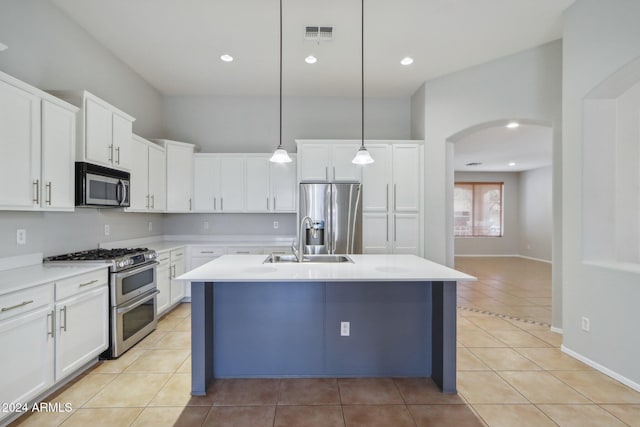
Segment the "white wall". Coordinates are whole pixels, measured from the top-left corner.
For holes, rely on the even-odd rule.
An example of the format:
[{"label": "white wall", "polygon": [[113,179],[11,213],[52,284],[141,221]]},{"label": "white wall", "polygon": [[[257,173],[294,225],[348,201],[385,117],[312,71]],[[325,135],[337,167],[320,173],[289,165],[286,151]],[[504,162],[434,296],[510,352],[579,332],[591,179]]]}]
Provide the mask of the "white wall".
[{"label": "white wall", "polygon": [[[155,89],[98,43],[85,31],[71,20],[48,0],[3,0],[0,4],[0,41],[10,47],[0,54],[0,70],[42,89],[64,89],[77,90],[86,89],[105,99],[135,117],[134,132],[144,135],[162,135],[162,97]],[[126,214],[116,210],[78,209],[75,213],[52,213],[0,212],[0,257],[37,252],[43,252],[48,255],[97,247],[99,241],[118,240],[162,234],[162,217],[158,215]],[[27,245],[16,246],[16,232],[17,228],[25,228],[27,232]],[[104,223],[109,223],[111,227],[111,236],[104,236]],[[154,231],[149,234],[147,224],[149,220],[154,222]]]},{"label": "white wall", "polygon": [[[583,101],[588,93],[618,69],[640,56],[640,26],[637,21],[640,16],[640,2],[633,0],[602,1],[598,0],[578,0],[565,14],[564,28],[563,81],[563,231],[564,335],[563,346],[626,378],[640,388],[640,344],[637,327],[640,323],[638,304],[640,300],[640,274],[585,264],[583,260],[584,242],[582,232],[584,201],[596,194],[582,185],[584,174],[602,173],[597,161],[583,165],[583,137],[584,121]],[[581,316],[590,318],[590,333],[581,331]]]},{"label": "white wall", "polygon": [[520,233],[518,254],[524,256],[548,261],[552,261],[552,242],[553,224],[552,201],[552,166],[521,172],[520,177]]},{"label": "white wall", "polygon": [[[203,152],[271,152],[278,143],[279,134],[278,97],[260,97],[166,96],[164,100],[164,117],[167,138],[198,144]],[[350,138],[361,139],[361,102],[359,98],[321,97],[285,97],[283,101],[283,144],[288,151],[296,152],[295,139],[313,139]],[[395,98],[365,99],[365,137],[371,139],[410,139],[410,98]]]},{"label": "white wall", "polygon": [[520,204],[520,173],[514,172],[507,173],[491,172],[455,172],[455,182],[504,182],[503,195],[503,222],[504,237],[461,237],[455,238],[455,255],[518,255],[520,238],[520,219],[521,215]]},{"label": "white wall", "polygon": [[[560,229],[561,207],[561,137],[562,45],[559,40],[533,49],[426,82],[412,97],[413,104],[419,97],[424,97],[425,182],[425,257],[441,263],[452,265],[454,244],[453,234],[452,189],[453,173],[447,151],[452,152],[453,144],[446,141],[453,135],[475,125],[512,118],[538,121],[553,126],[554,161],[553,180],[554,216],[553,325],[561,328],[561,250]],[[420,135],[418,131],[414,130],[414,135]]]}]

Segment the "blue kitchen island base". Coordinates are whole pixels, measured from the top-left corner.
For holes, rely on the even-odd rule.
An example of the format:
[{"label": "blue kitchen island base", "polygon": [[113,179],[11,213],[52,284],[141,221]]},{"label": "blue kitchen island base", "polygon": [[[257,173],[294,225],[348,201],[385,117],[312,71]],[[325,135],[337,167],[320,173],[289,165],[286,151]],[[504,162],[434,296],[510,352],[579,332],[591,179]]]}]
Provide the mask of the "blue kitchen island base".
[{"label": "blue kitchen island base", "polygon": [[[216,282],[192,282],[192,395],[205,395],[210,381],[217,378],[337,377],[432,377],[444,392],[456,393],[456,281],[409,281],[389,282],[377,281],[329,282],[304,280],[300,282],[282,281]],[[340,336],[340,322],[350,322],[350,336]]]}]

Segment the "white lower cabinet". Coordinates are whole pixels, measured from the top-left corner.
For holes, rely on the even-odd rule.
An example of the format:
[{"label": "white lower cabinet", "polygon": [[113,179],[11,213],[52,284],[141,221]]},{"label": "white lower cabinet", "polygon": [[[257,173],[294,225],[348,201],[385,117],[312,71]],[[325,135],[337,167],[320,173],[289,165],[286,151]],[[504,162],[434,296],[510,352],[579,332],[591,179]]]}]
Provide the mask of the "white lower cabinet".
[{"label": "white lower cabinet", "polygon": [[108,332],[109,328],[108,321],[109,298],[107,285],[90,291],[84,292],[56,303],[55,308],[57,321],[56,326],[57,331],[56,342],[56,381],[66,377],[93,359],[108,347]]},{"label": "white lower cabinet", "polygon": [[386,213],[363,213],[363,230],[367,230],[363,235],[363,253],[368,254],[385,254],[390,253],[391,244],[390,246],[389,233],[389,215]]},{"label": "white lower cabinet", "polygon": [[420,234],[419,213],[393,214],[375,212],[375,213],[363,213],[363,229],[367,231],[363,235],[363,253],[368,254],[386,254],[390,253],[399,254],[412,254],[420,256]]},{"label": "white lower cabinet", "polygon": [[[2,384],[0,388],[0,402],[8,404],[15,403],[26,404],[94,359],[108,347],[109,317],[108,277],[106,268],[100,270],[25,289],[0,296],[0,376]],[[0,425],[4,417],[10,417],[11,413],[0,412]]]},{"label": "white lower cabinet", "polygon": [[420,234],[417,232],[420,230],[419,217],[418,213],[406,213],[400,214],[398,213],[393,215],[393,231],[392,229],[393,240],[392,245],[394,254],[409,254],[420,255]]},{"label": "white lower cabinet", "polygon": [[170,250],[171,289],[170,292],[170,304],[171,306],[181,301],[185,296],[185,282],[173,280],[174,278],[183,274],[186,270],[186,264],[185,251],[184,247],[179,249]]},{"label": "white lower cabinet", "polygon": [[163,314],[171,306],[171,276],[172,270],[170,267],[170,251],[158,252],[158,260],[159,264],[157,268],[156,281],[157,289],[159,293],[156,298],[157,308],[157,315]]},{"label": "white lower cabinet", "polygon": [[[51,289],[49,302],[26,313],[17,315],[0,322],[0,375],[2,385],[0,389],[0,401],[4,404],[20,403],[24,404],[46,390],[54,384],[54,351],[55,342],[52,332],[53,324],[53,286],[47,285]],[[12,414],[0,411],[0,425],[3,418]],[[0,302],[1,308],[9,308],[5,303]]]}]

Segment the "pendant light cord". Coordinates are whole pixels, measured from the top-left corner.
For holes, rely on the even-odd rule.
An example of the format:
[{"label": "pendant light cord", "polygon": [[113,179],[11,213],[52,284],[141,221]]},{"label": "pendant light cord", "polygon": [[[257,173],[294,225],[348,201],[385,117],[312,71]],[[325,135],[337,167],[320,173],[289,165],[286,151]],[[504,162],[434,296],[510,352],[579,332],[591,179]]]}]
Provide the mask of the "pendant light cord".
[{"label": "pendant light cord", "polygon": [[362,0],[361,3],[361,120],[361,131],[362,143],[361,145],[364,149],[364,0]]},{"label": "pendant light cord", "polygon": [[279,72],[279,147],[277,148],[282,148],[282,71],[283,65],[282,56],[283,48],[282,14],[282,0],[280,0],[280,56],[279,61],[280,59]]}]

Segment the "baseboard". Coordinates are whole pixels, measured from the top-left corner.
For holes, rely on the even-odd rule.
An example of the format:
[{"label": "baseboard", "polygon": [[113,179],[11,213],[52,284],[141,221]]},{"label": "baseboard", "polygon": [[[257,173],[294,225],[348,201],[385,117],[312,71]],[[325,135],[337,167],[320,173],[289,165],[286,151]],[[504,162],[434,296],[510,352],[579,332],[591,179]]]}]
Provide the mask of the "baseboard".
[{"label": "baseboard", "polygon": [[563,334],[563,330],[562,328],[558,328],[553,326],[550,327],[551,332],[557,333],[559,334]]},{"label": "baseboard", "polygon": [[575,358],[591,367],[639,392],[640,392],[640,384],[637,383],[623,376],[588,358],[562,345],[561,347],[561,351]]},{"label": "baseboard", "polygon": [[478,258],[485,257],[516,257],[535,261],[547,263],[551,264],[552,261],[516,254],[454,254],[454,257],[462,258],[463,257],[474,257]]}]

